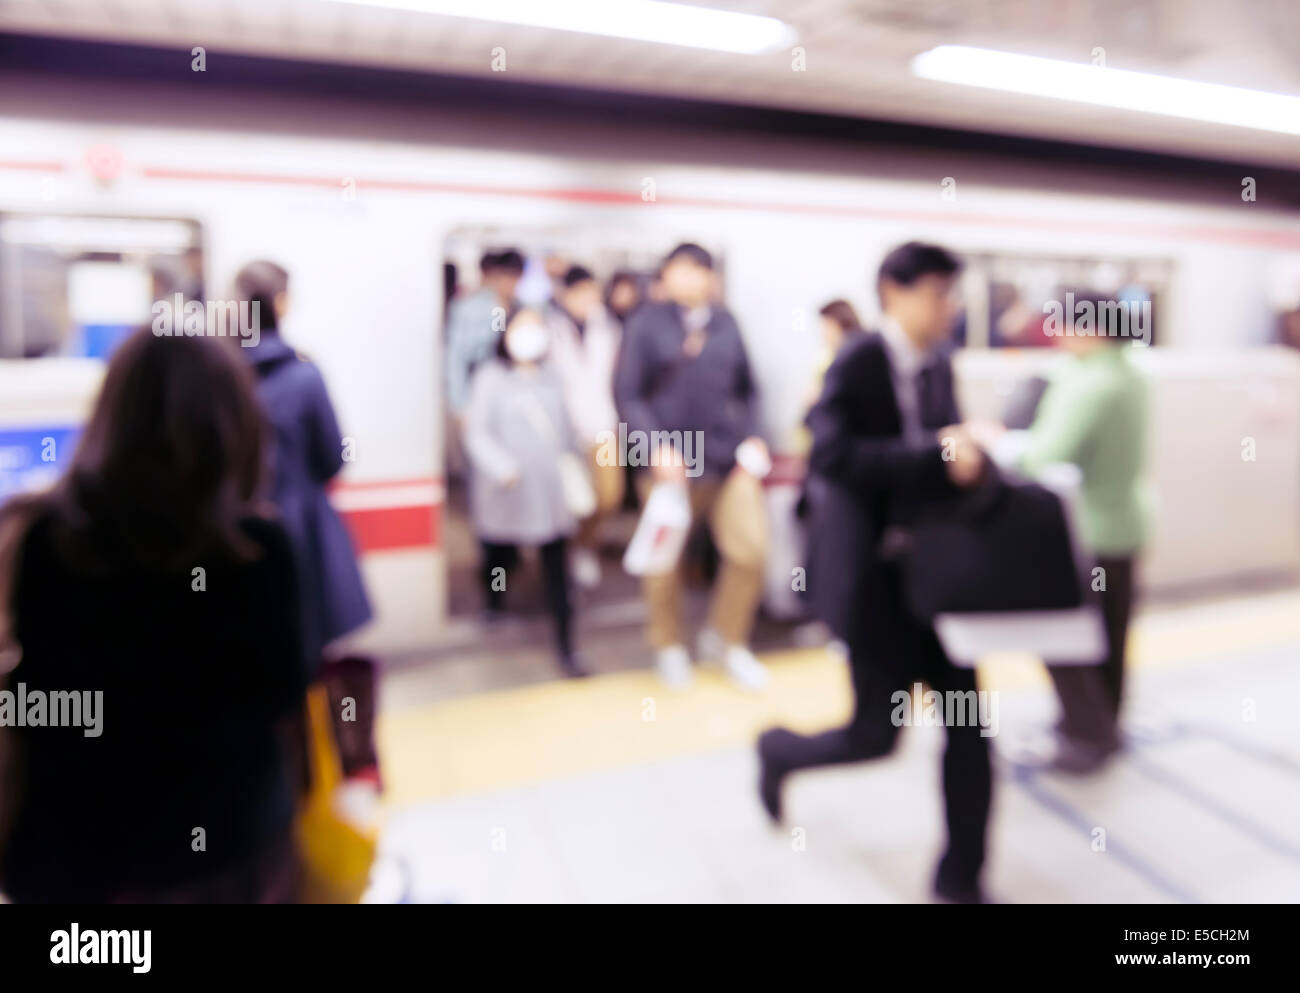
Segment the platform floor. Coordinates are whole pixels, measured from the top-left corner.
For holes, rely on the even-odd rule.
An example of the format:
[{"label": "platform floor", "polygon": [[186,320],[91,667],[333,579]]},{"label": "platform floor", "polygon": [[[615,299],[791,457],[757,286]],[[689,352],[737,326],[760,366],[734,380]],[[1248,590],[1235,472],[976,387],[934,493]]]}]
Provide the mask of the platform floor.
[{"label": "platform floor", "polygon": [[[907,902],[924,900],[943,832],[938,776],[942,729],[907,727],[894,754],[882,761],[804,774],[786,787],[787,826],[771,828],[756,801],[753,737],[772,722],[814,729],[844,719],[849,702],[846,664],[820,649],[767,654],[773,684],[763,695],[743,695],[707,669],[687,693],[667,692],[647,670],[614,671],[583,682],[546,681],[464,696],[448,695],[454,666],[404,668],[384,681],[380,741],[388,782],[386,821],[371,899],[419,902],[686,901]],[[994,897],[1011,902],[1300,902],[1300,678],[1300,590],[1285,591],[1147,610],[1134,626],[1125,753],[1103,773],[1083,780],[1040,771],[1024,760],[1055,716],[1055,703],[1040,665],[1030,659],[998,658],[981,667],[981,687],[998,691],[995,804],[987,882]]]}]

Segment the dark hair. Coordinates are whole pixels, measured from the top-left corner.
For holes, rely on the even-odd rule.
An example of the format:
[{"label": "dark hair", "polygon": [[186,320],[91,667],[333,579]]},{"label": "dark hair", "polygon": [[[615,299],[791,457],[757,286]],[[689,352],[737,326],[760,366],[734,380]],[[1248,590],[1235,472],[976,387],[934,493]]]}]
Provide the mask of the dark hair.
[{"label": "dark hair", "polygon": [[710,270],[714,269],[714,261],[710,252],[697,244],[691,243],[683,243],[678,245],[668,253],[663,262],[664,267],[679,259],[684,258],[698,266]]},{"label": "dark hair", "polygon": [[70,565],[92,573],[124,566],[168,571],[185,570],[212,560],[247,561],[256,556],[256,545],[243,533],[241,522],[253,514],[263,476],[266,429],[251,373],[237,351],[210,337],[158,336],[142,327],[115,351],[92,413],[78,443],[69,468],[49,492],[10,500],[2,515],[8,522],[11,512],[26,524],[48,514],[56,527],[54,533]]},{"label": "dark hair", "polygon": [[288,291],[289,274],[284,268],[276,263],[264,259],[251,262],[240,269],[235,279],[235,293],[240,302],[257,303],[259,331],[278,332],[278,324],[274,303],[276,297]]},{"label": "dark hair", "polygon": [[525,258],[516,248],[506,248],[494,254],[491,269],[500,271],[504,271],[520,275],[525,269]]},{"label": "dark hair", "polygon": [[862,330],[862,325],[855,310],[849,302],[843,299],[836,299],[826,304],[819,310],[819,314],[835,322],[844,333]]},{"label": "dark hair", "polygon": [[1063,321],[1066,327],[1073,328],[1076,323],[1076,314],[1064,312],[1064,303],[1067,293],[1072,294],[1075,308],[1085,303],[1090,305],[1094,315],[1093,336],[1111,344],[1128,343],[1133,339],[1125,334],[1121,334],[1124,328],[1122,323],[1123,319],[1115,306],[1126,307],[1127,303],[1089,287],[1066,287],[1061,296]]},{"label": "dark hair", "polygon": [[877,277],[877,289],[886,281],[902,286],[910,286],[926,275],[952,276],[960,271],[962,264],[958,257],[940,246],[913,241],[899,246],[890,251],[881,263]]},{"label": "dark hair", "polygon": [[635,288],[637,302],[633,306],[633,310],[644,298],[643,277],[631,270],[623,269],[615,272],[607,282],[603,299],[606,310],[612,314],[616,313],[613,306],[613,296],[616,289],[620,284],[630,284]]},{"label": "dark hair", "polygon": [[590,270],[580,265],[575,264],[569,267],[565,273],[562,281],[565,288],[570,288],[579,283],[593,281],[594,277]]}]

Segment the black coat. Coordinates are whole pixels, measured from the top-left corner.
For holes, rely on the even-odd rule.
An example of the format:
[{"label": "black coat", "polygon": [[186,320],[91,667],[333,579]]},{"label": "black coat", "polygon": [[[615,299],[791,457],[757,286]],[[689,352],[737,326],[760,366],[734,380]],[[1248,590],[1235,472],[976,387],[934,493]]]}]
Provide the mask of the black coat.
[{"label": "black coat", "polygon": [[[889,525],[906,525],[926,503],[954,495],[938,439],[920,444],[905,442],[901,415],[893,386],[889,354],[880,334],[869,334],[843,347],[827,372],[822,393],[805,420],[813,436],[807,488],[809,519],[807,562],[807,591],[814,614],[828,624],[836,635],[851,643],[892,633],[903,621],[898,608],[897,573],[880,554],[881,539]],[[945,354],[931,358],[935,400],[920,412],[923,427],[936,431],[961,420],[954,397],[952,368]]]},{"label": "black coat", "polygon": [[682,351],[687,335],[678,306],[670,302],[647,303],[637,310],[626,324],[614,379],[614,392],[618,411],[630,430],[649,434],[656,431],[699,432],[703,445],[702,471],[711,476],[723,476],[734,466],[736,445],[756,433],[755,385],[742,336],[734,317],[722,306],[713,306],[702,351],[691,357]]},{"label": "black coat", "polygon": [[[196,590],[190,569],[164,572],[123,565],[89,573],[66,562],[52,519],[44,515],[32,525],[19,553],[14,596],[14,633],[23,650],[20,662],[10,675],[8,690],[35,696],[60,690],[103,695],[99,736],[87,736],[81,727],[13,727],[22,759],[23,785],[0,871],[5,889],[19,901],[100,902],[125,892],[185,886],[262,857],[289,832],[295,801],[276,729],[279,718],[300,703],[305,684],[292,551],[283,529],[270,522],[249,518],[242,528],[260,554],[252,563],[205,561],[205,588]],[[197,853],[192,846],[196,826],[206,833],[206,849]]]}]

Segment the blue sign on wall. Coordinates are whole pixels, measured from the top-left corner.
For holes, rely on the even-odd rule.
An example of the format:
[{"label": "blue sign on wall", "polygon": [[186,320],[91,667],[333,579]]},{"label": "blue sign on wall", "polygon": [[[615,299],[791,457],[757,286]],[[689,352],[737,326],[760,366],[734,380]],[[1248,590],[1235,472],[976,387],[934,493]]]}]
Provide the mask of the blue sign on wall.
[{"label": "blue sign on wall", "polygon": [[109,359],[120,344],[132,335],[136,329],[137,325],[84,325],[81,329],[81,354],[94,358]]},{"label": "blue sign on wall", "polygon": [[56,480],[70,461],[80,427],[58,427],[11,429],[0,429],[0,502],[17,493],[46,488]]}]

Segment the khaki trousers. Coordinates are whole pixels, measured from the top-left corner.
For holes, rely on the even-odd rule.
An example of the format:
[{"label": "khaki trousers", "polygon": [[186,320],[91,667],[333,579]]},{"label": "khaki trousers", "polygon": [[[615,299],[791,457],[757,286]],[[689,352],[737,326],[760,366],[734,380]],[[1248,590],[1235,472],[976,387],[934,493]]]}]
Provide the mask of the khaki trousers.
[{"label": "khaki trousers", "polygon": [[588,464],[591,480],[596,498],[596,510],[580,523],[576,537],[576,544],[597,552],[599,545],[599,532],[602,522],[621,506],[624,494],[625,470],[622,465],[601,465],[596,458],[600,447],[592,445],[588,450]]},{"label": "khaki trousers", "polygon": [[[721,560],[709,611],[709,624],[727,644],[747,645],[756,609],[762,594],[763,568],[769,539],[760,481],[741,470],[733,470],[725,479],[703,478],[687,480],[693,526],[706,519]],[[645,577],[644,588],[648,612],[647,640],[656,649],[684,643],[680,615],[681,562],[677,569],[666,574]],[[644,497],[654,482],[644,473],[638,483]]]}]

